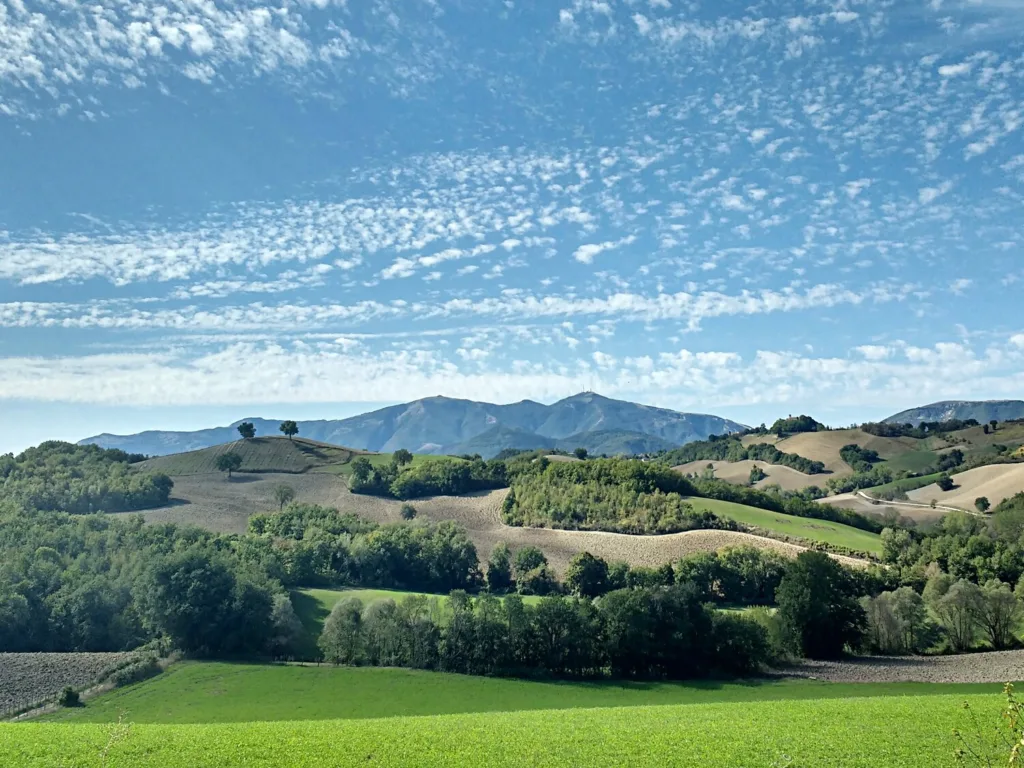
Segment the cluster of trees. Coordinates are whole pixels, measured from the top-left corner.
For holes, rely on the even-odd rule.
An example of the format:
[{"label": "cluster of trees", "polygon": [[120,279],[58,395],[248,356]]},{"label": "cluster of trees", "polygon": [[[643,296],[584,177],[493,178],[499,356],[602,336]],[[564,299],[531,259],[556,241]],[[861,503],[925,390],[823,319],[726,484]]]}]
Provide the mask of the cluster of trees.
[{"label": "cluster of trees", "polygon": [[728,461],[759,460],[772,464],[785,466],[807,474],[818,474],[825,471],[824,464],[798,455],[781,451],[773,445],[759,442],[745,447],[739,437],[735,435],[712,436],[706,441],[694,442],[659,455],[658,460],[671,466],[697,461]]},{"label": "cluster of trees", "polygon": [[168,637],[175,646],[195,656],[277,652],[294,640],[299,626],[286,593],[258,562],[243,560],[222,538],[206,532],[163,525],[145,526],[140,516],[124,520],[101,515],[75,515],[26,509],[7,502],[0,507],[0,651],[126,651],[159,637]]},{"label": "cluster of trees", "polygon": [[412,667],[470,674],[536,676],[683,679],[719,674],[743,674],[755,670],[770,657],[767,631],[756,622],[738,616],[716,613],[705,606],[695,592],[686,586],[665,587],[616,590],[596,601],[558,596],[546,597],[533,607],[515,595],[501,599],[488,595],[473,600],[463,592],[452,593],[444,613],[425,598],[406,600],[399,604],[389,600],[364,606],[355,598],[339,601],[327,619],[318,644],[327,660],[337,663]]},{"label": "cluster of trees", "polygon": [[434,524],[399,523],[380,525],[351,514],[313,505],[291,504],[280,514],[252,516],[249,523],[249,534],[236,544],[237,551],[246,560],[259,562],[269,574],[286,586],[347,585],[444,593],[454,589],[477,590],[483,585],[477,551],[463,529],[450,521]]},{"label": "cluster of trees", "polygon": [[806,415],[798,415],[776,420],[770,428],[770,432],[781,437],[790,434],[809,432],[824,431],[828,429],[825,425]]},{"label": "cluster of trees", "polygon": [[884,465],[875,465],[866,470],[857,471],[853,474],[843,477],[831,477],[826,482],[826,488],[830,494],[846,493],[887,484],[898,478],[896,473]]},{"label": "cluster of trees", "polygon": [[507,466],[504,461],[484,461],[478,456],[471,460],[438,459],[414,464],[412,454],[404,449],[394,452],[391,463],[375,466],[363,456],[352,461],[350,488],[352,492],[396,498],[403,500],[435,495],[457,495],[477,491],[504,487],[508,485]]},{"label": "cluster of trees", "polygon": [[949,651],[960,652],[971,651],[981,640],[996,651],[1018,645],[1016,633],[1024,616],[1021,583],[1014,589],[998,579],[991,579],[981,585],[962,579],[955,581],[946,573],[935,570],[921,594],[908,586],[861,598],[868,619],[863,648],[877,653],[898,654],[919,653],[933,648],[945,637]]},{"label": "cluster of trees", "polygon": [[840,456],[847,464],[857,472],[865,472],[871,470],[871,465],[881,461],[877,451],[862,448],[855,444],[849,444],[844,446],[840,450]]},{"label": "cluster of trees", "polygon": [[916,427],[910,423],[900,424],[878,423],[864,423],[859,427],[862,431],[875,436],[891,438],[906,437],[922,439],[935,435],[945,434],[980,425],[978,421],[974,419],[962,420],[952,419],[947,421],[937,422],[923,422]]},{"label": "cluster of trees", "polygon": [[700,528],[737,529],[736,524],[719,518],[707,511],[697,511],[682,495],[694,495],[694,487],[682,475],[661,464],[611,459],[599,459],[580,463],[536,462],[537,471],[522,472],[514,477],[503,511],[505,521],[512,525],[610,531],[636,534],[677,532]]},{"label": "cluster of trees", "polygon": [[76,445],[50,440],[16,455],[8,454],[0,456],[0,500],[5,499],[31,509],[64,511],[81,514],[97,511],[116,512],[137,510],[166,504],[174,482],[165,474],[140,472],[133,465],[142,457],[117,450],[106,450],[94,445]]}]

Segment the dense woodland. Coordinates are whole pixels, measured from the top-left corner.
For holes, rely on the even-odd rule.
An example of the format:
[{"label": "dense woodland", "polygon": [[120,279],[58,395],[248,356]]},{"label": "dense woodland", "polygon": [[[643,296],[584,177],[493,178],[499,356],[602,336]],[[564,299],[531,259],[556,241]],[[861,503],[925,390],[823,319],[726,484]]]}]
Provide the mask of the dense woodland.
[{"label": "dense woodland", "polygon": [[0,456],[0,497],[34,509],[86,513],[95,511],[116,512],[137,510],[166,504],[174,483],[165,474],[145,474],[134,471],[130,464],[143,458],[117,450],[107,450],[94,446],[76,446],[62,442],[50,441],[25,451],[16,457],[9,454]]}]

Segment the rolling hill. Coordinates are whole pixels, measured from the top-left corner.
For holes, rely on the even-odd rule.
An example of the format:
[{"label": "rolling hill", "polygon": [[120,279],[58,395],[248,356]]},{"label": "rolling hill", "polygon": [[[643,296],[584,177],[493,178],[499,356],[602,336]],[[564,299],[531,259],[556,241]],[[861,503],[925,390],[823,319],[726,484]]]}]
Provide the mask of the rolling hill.
[{"label": "rolling hill", "polygon": [[[422,454],[473,453],[492,456],[507,447],[544,448],[559,447],[557,441],[565,440],[574,448],[581,445],[596,453],[623,453],[639,446],[643,451],[681,444],[743,429],[741,424],[715,416],[680,412],[606,398],[594,393],[582,393],[548,405],[530,401],[501,405],[440,397],[428,398],[341,420],[299,421],[299,434],[308,439],[365,450],[389,452],[403,448]],[[130,435],[100,434],[80,442],[155,456],[195,450],[236,440],[239,421],[227,426],[190,432],[151,431]],[[259,435],[276,434],[281,421],[250,418]],[[464,444],[490,431],[494,441],[477,440],[469,451]],[[581,435],[589,435],[585,442],[580,442]]]},{"label": "rolling hill", "polygon": [[1024,418],[1024,400],[993,400],[991,401],[942,401],[900,412],[885,419],[886,423],[900,424],[909,423],[916,426],[924,422],[941,422],[955,419],[962,420],[974,419],[983,424],[992,420],[1005,421]]}]

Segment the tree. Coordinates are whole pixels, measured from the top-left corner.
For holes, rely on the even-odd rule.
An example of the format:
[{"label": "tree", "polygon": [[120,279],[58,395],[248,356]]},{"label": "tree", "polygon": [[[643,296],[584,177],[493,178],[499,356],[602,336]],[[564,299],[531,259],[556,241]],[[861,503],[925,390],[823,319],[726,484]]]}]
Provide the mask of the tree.
[{"label": "tree", "polygon": [[578,447],[573,451],[575,457],[581,460],[585,460],[588,456],[588,450],[583,447]]},{"label": "tree", "polygon": [[751,469],[749,475],[749,484],[752,485],[766,478],[767,475],[760,466],[755,465]]},{"label": "tree", "polygon": [[239,470],[242,465],[242,457],[237,453],[230,451],[219,455],[216,460],[216,468],[220,471],[227,473],[228,478],[232,477],[232,472]]},{"label": "tree", "polygon": [[947,474],[942,474],[936,483],[940,489],[945,492],[951,491],[955,486],[955,484],[951,477]]},{"label": "tree", "polygon": [[540,549],[534,546],[528,546],[522,548],[516,552],[514,560],[514,572],[517,579],[528,572],[547,565],[548,563],[547,558]]},{"label": "tree", "polygon": [[993,419],[988,422],[992,432],[993,432],[997,431],[998,421],[999,420]]},{"label": "tree", "polygon": [[296,643],[303,633],[303,627],[295,612],[290,597],[285,594],[279,594],[274,597],[270,619],[273,629],[273,633],[269,641],[270,650],[276,655],[285,656],[289,655],[295,648]]},{"label": "tree", "polygon": [[991,505],[989,499],[986,497],[978,497],[975,501],[975,505],[978,511],[982,513],[986,512],[990,509]]},{"label": "tree", "polygon": [[283,510],[284,506],[294,501],[296,494],[294,488],[286,484],[280,484],[274,487],[273,493],[274,499],[279,503],[279,511]]},{"label": "tree", "polygon": [[1022,617],[1022,609],[1021,604],[1008,585],[997,579],[991,579],[981,588],[977,607],[977,616],[978,622],[987,639],[996,651],[1011,647],[1016,639],[1015,633]]},{"label": "tree", "polygon": [[604,559],[594,556],[588,552],[580,552],[571,559],[565,577],[565,585],[568,590],[581,597],[593,598],[601,595],[608,591],[608,564]]},{"label": "tree", "polygon": [[969,650],[973,643],[977,627],[976,623],[981,607],[981,591],[977,585],[962,579],[949,586],[948,590],[934,601],[931,606],[946,634],[953,651],[958,652]]},{"label": "tree", "polygon": [[298,434],[299,430],[297,423],[293,420],[286,420],[281,423],[279,427],[279,431],[290,439],[291,439]]},{"label": "tree", "polygon": [[789,567],[777,591],[778,614],[796,649],[805,656],[816,659],[839,659],[847,645],[856,646],[864,633],[865,612],[853,596],[854,589],[850,575],[834,560],[824,553],[810,550],[801,553]]},{"label": "tree", "polygon": [[986,435],[990,434],[990,427],[988,424],[984,424],[986,425],[983,425],[983,431]]},{"label": "tree", "polygon": [[255,437],[256,431],[254,424],[250,422],[243,422],[238,425],[237,430],[243,439],[251,439]]},{"label": "tree", "polygon": [[403,520],[409,521],[414,519],[417,515],[417,510],[413,505],[406,503],[402,503],[400,510],[400,514]]},{"label": "tree", "polygon": [[401,467],[412,463],[413,459],[413,454],[404,448],[394,452],[392,459],[397,466]]},{"label": "tree", "polygon": [[353,479],[361,483],[367,480],[373,470],[373,466],[367,458],[360,457],[351,462],[351,471]]},{"label": "tree", "polygon": [[323,652],[325,660],[337,664],[358,664],[364,659],[364,645],[362,633],[362,619],[363,603],[355,597],[340,600],[334,607],[325,621],[318,643],[319,648]]},{"label": "tree", "polygon": [[486,576],[488,589],[493,593],[503,593],[511,589],[513,585],[511,562],[511,552],[506,542],[499,542],[492,551],[488,561]]}]

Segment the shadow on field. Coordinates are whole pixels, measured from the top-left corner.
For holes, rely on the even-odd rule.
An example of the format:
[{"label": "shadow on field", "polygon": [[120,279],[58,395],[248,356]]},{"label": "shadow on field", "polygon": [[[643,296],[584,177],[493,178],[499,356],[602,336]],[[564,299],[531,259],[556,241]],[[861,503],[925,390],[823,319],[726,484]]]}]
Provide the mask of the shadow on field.
[{"label": "shadow on field", "polygon": [[236,473],[226,480],[233,484],[241,484],[255,482],[262,480],[262,475],[254,473]]}]

